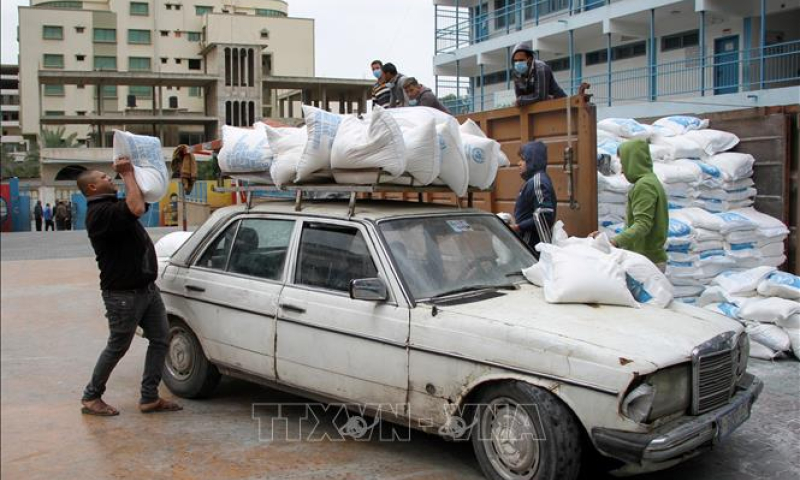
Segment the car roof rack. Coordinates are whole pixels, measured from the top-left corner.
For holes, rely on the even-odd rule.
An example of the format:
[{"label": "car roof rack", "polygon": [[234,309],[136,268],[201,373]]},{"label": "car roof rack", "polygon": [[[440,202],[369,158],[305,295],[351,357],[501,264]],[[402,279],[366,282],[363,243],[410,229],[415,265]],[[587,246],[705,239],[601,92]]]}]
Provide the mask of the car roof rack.
[{"label": "car roof rack", "polygon": [[[248,211],[252,208],[254,193],[267,192],[294,192],[295,204],[295,211],[302,211],[303,193],[329,192],[349,194],[348,218],[353,216],[355,212],[356,201],[359,194],[388,193],[416,193],[420,202],[423,202],[423,193],[455,193],[445,185],[413,185],[413,178],[404,174],[400,179],[407,179],[410,184],[392,184],[375,182],[371,184],[329,183],[287,184],[279,186],[271,184],[250,184],[233,187],[215,187],[214,191],[220,193],[247,193],[246,207]],[[473,205],[473,193],[478,192],[485,192],[490,191],[469,187],[467,194],[467,204],[470,209]],[[379,169],[359,169],[359,173],[377,173],[377,180],[385,173]],[[338,172],[334,170],[334,175]]]}]

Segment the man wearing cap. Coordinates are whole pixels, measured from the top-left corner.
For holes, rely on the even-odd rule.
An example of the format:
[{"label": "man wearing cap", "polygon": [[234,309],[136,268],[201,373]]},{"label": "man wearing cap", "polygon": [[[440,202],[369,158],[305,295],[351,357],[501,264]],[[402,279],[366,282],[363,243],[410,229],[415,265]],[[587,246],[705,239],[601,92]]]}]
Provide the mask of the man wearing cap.
[{"label": "man wearing cap", "polygon": [[512,54],[514,84],[516,97],[516,105],[520,107],[544,100],[566,97],[566,95],[556,82],[551,69],[547,64],[534,58],[534,53],[530,42],[521,42],[516,45]]}]

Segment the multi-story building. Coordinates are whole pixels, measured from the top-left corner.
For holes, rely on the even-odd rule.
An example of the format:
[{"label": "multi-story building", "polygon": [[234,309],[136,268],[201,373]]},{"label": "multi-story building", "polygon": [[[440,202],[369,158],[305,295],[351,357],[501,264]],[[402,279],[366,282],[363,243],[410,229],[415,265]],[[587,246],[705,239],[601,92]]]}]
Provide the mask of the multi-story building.
[{"label": "multi-story building", "polygon": [[666,113],[709,111],[800,102],[800,0],[434,0],[436,21],[434,70],[439,97],[447,97],[459,111],[479,111],[510,105],[514,99],[510,60],[511,51],[517,42],[531,41],[538,58],[550,65],[564,91],[575,93],[582,81],[591,84],[590,92],[599,108],[598,116],[647,117]]},{"label": "multi-story building", "polygon": [[17,154],[18,160],[21,160],[27,148],[27,144],[21,134],[19,111],[20,107],[19,84],[19,69],[17,65],[0,65],[0,146],[4,152],[11,154]]},{"label": "multi-story building", "polygon": [[288,4],[282,0],[32,0],[30,7],[19,7],[21,126],[23,135],[37,136],[43,128],[66,127],[65,135],[76,133],[77,142],[93,149],[57,148],[42,150],[42,186],[42,198],[62,198],[73,194],[75,176],[87,168],[110,169],[109,150],[114,128],[160,137],[164,147],[198,143],[218,138],[220,125],[248,126],[258,119],[300,115],[299,103],[312,103],[329,109],[331,100],[342,110],[364,109],[371,81],[314,78],[314,19],[288,17]]}]

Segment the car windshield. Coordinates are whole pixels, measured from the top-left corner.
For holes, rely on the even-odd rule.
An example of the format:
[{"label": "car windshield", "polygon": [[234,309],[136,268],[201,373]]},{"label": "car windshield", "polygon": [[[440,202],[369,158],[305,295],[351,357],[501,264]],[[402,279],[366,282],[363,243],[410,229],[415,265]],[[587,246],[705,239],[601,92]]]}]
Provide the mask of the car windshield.
[{"label": "car windshield", "polygon": [[414,298],[419,301],[453,293],[483,288],[502,287],[522,280],[521,270],[535,263],[536,259],[520,240],[494,215],[472,215],[468,214],[413,218],[383,221],[379,225],[395,263]]}]

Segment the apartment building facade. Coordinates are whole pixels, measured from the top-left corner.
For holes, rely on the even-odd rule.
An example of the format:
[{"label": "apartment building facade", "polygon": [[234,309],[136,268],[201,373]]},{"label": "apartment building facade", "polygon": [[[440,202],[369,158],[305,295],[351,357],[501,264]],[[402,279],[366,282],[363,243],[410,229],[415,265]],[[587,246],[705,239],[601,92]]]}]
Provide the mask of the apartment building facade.
[{"label": "apartment building facade", "polygon": [[5,65],[0,65],[0,147],[6,153],[16,155],[18,160],[22,160],[27,149],[27,144],[21,134],[20,119],[19,69],[17,65]]},{"label": "apartment building facade", "polygon": [[514,99],[510,60],[513,47],[517,42],[531,41],[538,58],[550,65],[564,91],[575,93],[582,82],[588,82],[600,116],[648,116],[664,113],[719,110],[800,102],[800,0],[497,0],[434,0],[436,20],[434,70],[439,97],[446,97],[458,112],[479,111],[510,105]]}]

